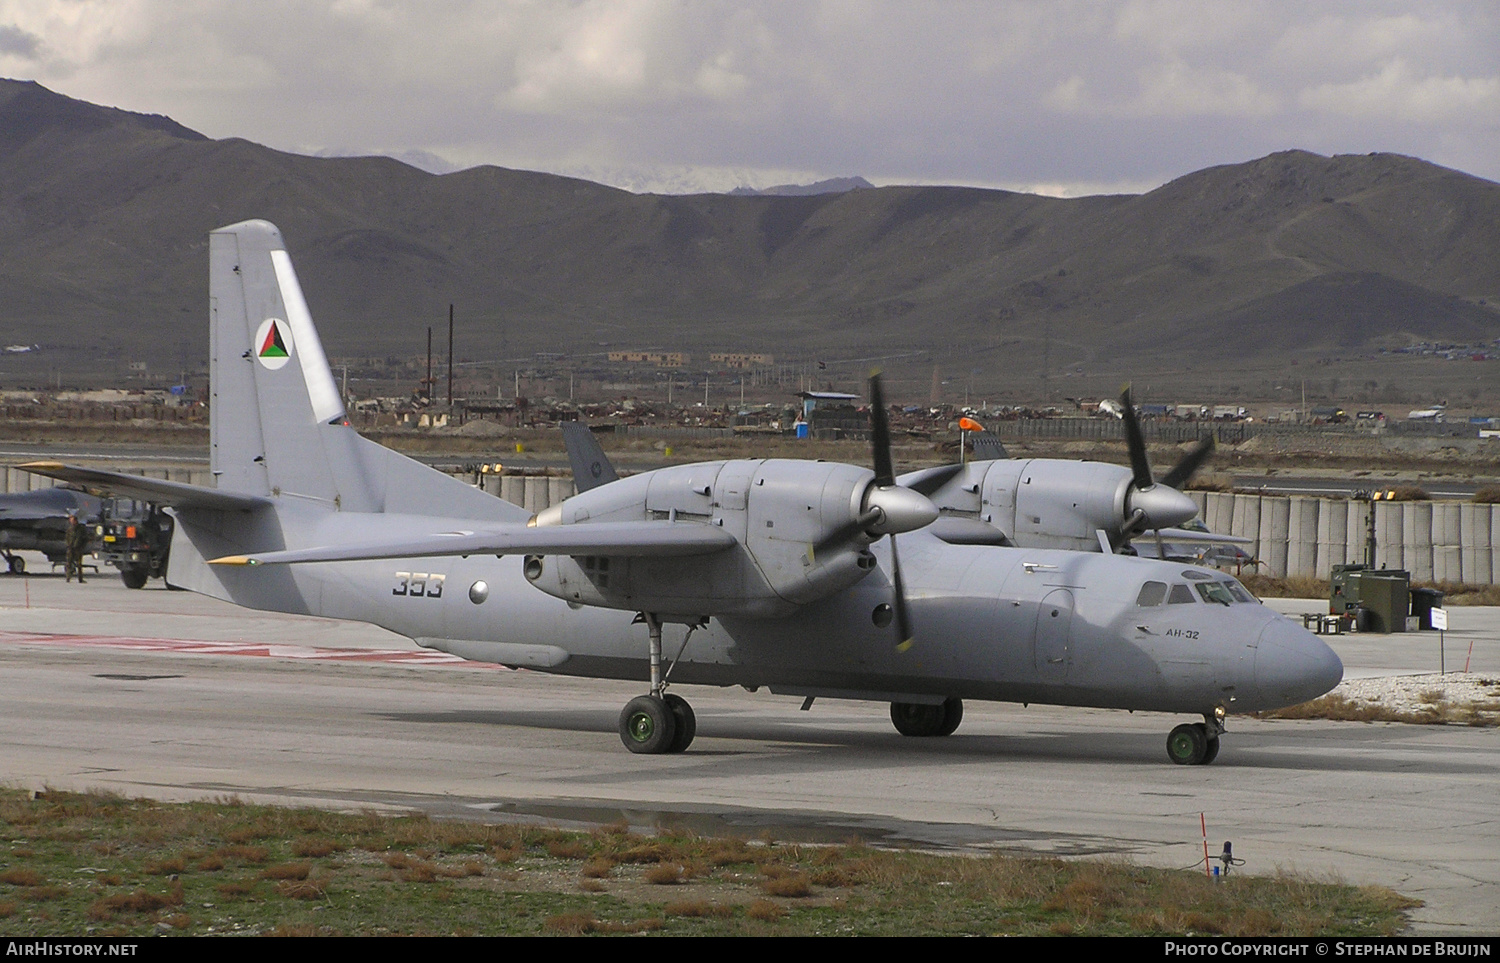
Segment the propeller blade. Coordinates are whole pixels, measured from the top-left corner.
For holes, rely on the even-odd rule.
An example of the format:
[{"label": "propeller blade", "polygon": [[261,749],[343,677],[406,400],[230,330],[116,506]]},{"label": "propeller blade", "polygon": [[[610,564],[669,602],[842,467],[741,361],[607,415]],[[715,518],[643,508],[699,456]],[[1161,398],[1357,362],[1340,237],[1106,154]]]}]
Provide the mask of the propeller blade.
[{"label": "propeller blade", "polygon": [[914,634],[908,609],[897,549],[897,538],[891,535],[892,577],[894,593],[893,604],[898,637],[897,651],[903,653],[910,649],[914,642]]},{"label": "propeller blade", "polygon": [[880,377],[878,373],[870,377],[870,397],[872,440],[874,460],[875,484],[879,487],[889,487],[894,485],[894,474],[892,462],[888,416],[884,403]]},{"label": "propeller blade", "polygon": [[906,487],[925,496],[930,496],[958,474],[964,470],[966,466],[961,464],[954,464],[925,470]]},{"label": "propeller blade", "polygon": [[882,513],[878,510],[872,509],[833,530],[813,545],[814,557],[833,549],[841,548],[846,543],[853,541],[881,518]]},{"label": "propeller blade", "polygon": [[1127,385],[1123,390],[1120,400],[1123,411],[1122,417],[1132,470],[1134,487],[1141,490],[1149,488],[1154,484],[1148,460],[1144,439],[1135,409],[1131,400],[1130,390]]},{"label": "propeller blade", "polygon": [[1213,453],[1215,446],[1215,439],[1212,434],[1200,440],[1160,481],[1171,488],[1180,488],[1197,472]]}]

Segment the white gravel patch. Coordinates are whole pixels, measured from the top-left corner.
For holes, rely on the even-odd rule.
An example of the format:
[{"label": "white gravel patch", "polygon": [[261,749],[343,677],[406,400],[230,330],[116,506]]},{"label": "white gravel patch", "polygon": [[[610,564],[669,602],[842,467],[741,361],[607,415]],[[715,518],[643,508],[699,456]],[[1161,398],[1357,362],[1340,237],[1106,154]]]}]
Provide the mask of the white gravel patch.
[{"label": "white gravel patch", "polygon": [[1343,681],[1332,693],[1354,702],[1380,705],[1398,712],[1415,712],[1439,707],[1444,704],[1451,706],[1473,706],[1488,713],[1500,713],[1500,678],[1472,673],[1451,672],[1444,674],[1428,674],[1355,679]]}]

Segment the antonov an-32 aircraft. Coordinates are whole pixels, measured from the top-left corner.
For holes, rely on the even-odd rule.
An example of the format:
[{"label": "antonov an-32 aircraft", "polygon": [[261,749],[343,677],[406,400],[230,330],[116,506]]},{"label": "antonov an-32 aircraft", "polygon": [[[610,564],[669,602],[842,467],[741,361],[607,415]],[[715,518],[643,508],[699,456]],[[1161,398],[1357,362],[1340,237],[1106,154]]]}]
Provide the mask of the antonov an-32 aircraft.
[{"label": "antonov an-32 aircraft", "polygon": [[210,234],[212,489],[44,462],[26,468],[89,488],[171,505],[176,518],[167,582],[252,608],[371,622],[461,657],[574,676],[649,680],[649,692],[629,702],[620,715],[620,739],[634,753],[680,752],[697,731],[693,710],[668,684],[735,685],[790,695],[888,701],[897,731],[909,736],[948,736],[960,723],[963,699],[1120,708],[1202,716],[1171,731],[1167,754],[1178,764],[1204,764],[1216,757],[1226,715],[1286,706],[1315,698],[1340,682],[1343,665],[1321,640],[1256,602],[1233,578],[1209,570],[1109,553],[980,544],[933,530],[940,511],[926,495],[954,479],[952,468],[897,485],[878,380],[871,383],[875,468],[802,460],[746,459],[668,467],[599,485],[535,515],[360,437],[350,425],[279,230],[266,221],[246,221]]}]

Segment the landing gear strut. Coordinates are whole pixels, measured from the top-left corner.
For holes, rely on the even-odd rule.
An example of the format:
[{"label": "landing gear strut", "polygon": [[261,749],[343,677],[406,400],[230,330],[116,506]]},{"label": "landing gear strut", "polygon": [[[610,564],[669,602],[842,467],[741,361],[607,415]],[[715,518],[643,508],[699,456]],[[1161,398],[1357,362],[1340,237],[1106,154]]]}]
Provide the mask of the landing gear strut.
[{"label": "landing gear strut", "polygon": [[908,703],[891,703],[891,719],[898,732],[904,736],[913,737],[938,737],[951,735],[957,728],[962,720],[963,708],[961,700],[957,698],[949,698],[939,705]]},{"label": "landing gear strut", "polygon": [[4,558],[8,566],[8,569],[11,574],[24,574],[26,570],[25,559],[18,555],[6,553]]},{"label": "landing gear strut", "polygon": [[1205,714],[1205,722],[1179,725],[1172,730],[1167,739],[1167,754],[1173,762],[1182,765],[1206,765],[1214,761],[1220,749],[1220,735],[1224,730],[1223,724],[1215,715]]},{"label": "landing gear strut", "polygon": [[662,637],[660,620],[654,613],[641,613],[640,620],[646,623],[649,632],[651,693],[634,698],[624,707],[619,718],[618,726],[622,744],[633,753],[644,754],[676,753],[685,751],[694,739],[696,732],[695,714],[686,700],[674,694],[665,694],[661,668]]}]

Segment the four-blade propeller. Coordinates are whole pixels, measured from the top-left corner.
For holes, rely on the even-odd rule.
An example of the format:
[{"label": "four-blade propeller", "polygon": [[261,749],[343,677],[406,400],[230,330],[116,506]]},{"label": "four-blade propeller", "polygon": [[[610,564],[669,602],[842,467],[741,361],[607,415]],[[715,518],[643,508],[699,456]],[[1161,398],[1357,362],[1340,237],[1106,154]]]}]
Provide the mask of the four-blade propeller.
[{"label": "four-blade propeller", "polygon": [[1126,385],[1121,395],[1122,418],[1132,471],[1131,489],[1126,498],[1124,523],[1114,548],[1127,543],[1134,537],[1149,529],[1159,530],[1182,525],[1197,516],[1198,510],[1196,503],[1178,489],[1198,471],[1212,453],[1215,443],[1212,434],[1203,438],[1166,474],[1158,482],[1152,475],[1142,431],[1130,394],[1130,389]]},{"label": "four-blade propeller", "polygon": [[[900,567],[896,534],[924,527],[937,519],[940,513],[924,492],[897,485],[894,477],[888,416],[879,375],[874,373],[870,380],[871,429],[875,479],[865,499],[866,513],[879,512],[881,521],[865,529],[873,534],[890,536],[892,572],[894,621],[897,628],[897,650],[903,652],[913,645],[914,635]],[[922,486],[927,492],[934,491],[963,469],[961,465],[952,465],[946,473],[922,478]]]}]

